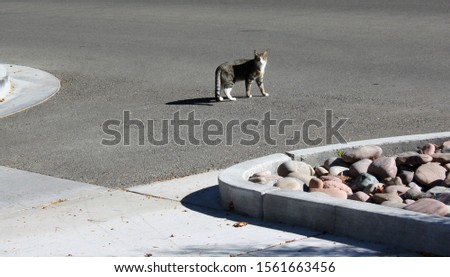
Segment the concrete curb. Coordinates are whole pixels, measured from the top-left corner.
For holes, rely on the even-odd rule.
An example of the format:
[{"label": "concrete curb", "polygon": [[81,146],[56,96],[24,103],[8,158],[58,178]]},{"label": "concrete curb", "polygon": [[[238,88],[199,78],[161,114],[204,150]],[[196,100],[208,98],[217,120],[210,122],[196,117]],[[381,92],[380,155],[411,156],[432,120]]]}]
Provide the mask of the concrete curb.
[{"label": "concrete curb", "polygon": [[[11,93],[8,92],[5,97],[5,101],[0,104],[0,118],[8,116],[40,104],[47,100],[59,91],[60,87],[60,81],[54,76],[44,71],[28,67],[16,65],[4,64],[0,64],[0,66],[6,68],[6,74],[10,83]],[[0,92],[2,89],[0,83]]]},{"label": "concrete curb", "polygon": [[9,93],[11,89],[11,85],[10,82],[8,74],[7,76],[7,71],[5,66],[4,65],[0,65],[0,100],[4,99]]},{"label": "concrete curb", "polygon": [[365,145],[380,145],[386,155],[398,152],[408,151],[422,146],[426,142],[438,143],[450,139],[450,132],[394,137],[353,142],[348,144],[338,144],[321,147],[292,151],[285,154],[276,154],[238,164],[227,169],[219,175],[220,194],[223,207],[229,208],[231,202],[234,211],[267,220],[316,229],[322,231],[378,243],[383,243],[415,251],[432,253],[437,255],[450,256],[450,218],[437,217],[409,211],[372,204],[346,200],[342,200],[316,194],[289,191],[278,189],[268,185],[260,185],[249,182],[248,177],[257,172],[268,170],[275,172],[280,163],[290,159],[302,160],[313,165],[318,165],[328,158],[336,155],[336,150],[340,150]]}]

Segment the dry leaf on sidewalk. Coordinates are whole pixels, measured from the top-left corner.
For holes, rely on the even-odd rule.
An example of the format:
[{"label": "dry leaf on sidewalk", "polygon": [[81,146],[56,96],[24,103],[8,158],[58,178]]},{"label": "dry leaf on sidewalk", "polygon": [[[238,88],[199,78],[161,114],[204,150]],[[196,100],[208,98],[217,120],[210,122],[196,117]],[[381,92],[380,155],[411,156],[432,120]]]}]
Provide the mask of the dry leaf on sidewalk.
[{"label": "dry leaf on sidewalk", "polygon": [[237,228],[246,226],[248,223],[246,222],[238,222],[234,224],[233,223],[233,227],[236,227]]}]

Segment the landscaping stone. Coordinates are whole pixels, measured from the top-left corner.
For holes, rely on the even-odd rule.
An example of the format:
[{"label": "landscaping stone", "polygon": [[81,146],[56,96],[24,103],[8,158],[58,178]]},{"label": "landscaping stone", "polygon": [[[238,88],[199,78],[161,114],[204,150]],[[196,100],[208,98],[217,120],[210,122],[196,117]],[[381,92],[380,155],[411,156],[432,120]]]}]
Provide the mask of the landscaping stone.
[{"label": "landscaping stone", "polygon": [[404,199],[404,203],[408,205],[416,202],[415,201],[415,200],[410,199],[406,199],[405,201]]},{"label": "landscaping stone", "polygon": [[450,163],[446,163],[446,164],[441,165],[448,171],[450,171]]},{"label": "landscaping stone", "polygon": [[351,200],[363,202],[367,202],[370,198],[371,197],[367,194],[361,191],[359,191],[351,195],[348,195],[348,199]]},{"label": "landscaping stone", "polygon": [[286,161],[279,166],[277,171],[279,176],[285,177],[290,173],[296,172],[302,174],[310,175],[310,176],[314,174],[314,170],[311,165],[308,164],[300,161]]},{"label": "landscaping stone", "polygon": [[324,175],[326,175],[330,172],[324,167],[321,166],[317,167],[314,168],[315,174],[318,177],[320,177]]},{"label": "landscaping stone", "polygon": [[338,166],[332,166],[329,170],[329,174],[333,176],[337,176],[342,174],[346,174],[347,171],[347,174],[349,169],[348,167]]},{"label": "landscaping stone", "polygon": [[363,146],[358,148],[352,149],[345,151],[342,157],[343,160],[347,163],[353,163],[363,159],[377,159],[381,156],[382,152],[382,151],[381,147],[377,146]]},{"label": "landscaping stone", "polygon": [[261,171],[263,172],[258,172],[252,175],[250,178],[255,177],[268,177],[272,176],[271,171]]},{"label": "landscaping stone", "polygon": [[363,190],[366,187],[371,184],[379,183],[378,179],[374,176],[368,173],[362,173],[357,177],[351,185],[352,190],[357,191]]},{"label": "landscaping stone", "polygon": [[370,165],[368,169],[368,173],[371,174],[379,179],[389,178],[394,178],[396,175],[398,170],[396,164],[395,159],[391,157],[383,157],[378,159],[377,159],[371,164]]},{"label": "landscaping stone", "polygon": [[384,184],[380,183],[373,183],[375,184],[371,184],[364,188],[363,191],[364,193],[370,195],[376,193],[380,193],[384,192]]},{"label": "landscaping stone", "polygon": [[418,167],[416,171],[415,172],[415,180],[420,184],[426,187],[430,187],[442,185],[446,176],[446,169],[443,167],[438,163],[427,163],[429,164],[424,164]]},{"label": "landscaping stone", "polygon": [[301,181],[302,183],[309,184],[310,180],[314,177],[312,175],[296,172],[291,172],[293,173],[289,173],[287,177],[290,177],[295,178]]},{"label": "landscaping stone", "polygon": [[450,163],[450,153],[436,153],[431,155],[433,159],[433,162],[442,163]]},{"label": "landscaping stone", "polygon": [[422,147],[421,152],[423,154],[431,155],[435,153],[436,149],[436,146],[434,144],[428,143]]},{"label": "landscaping stone", "polygon": [[339,182],[343,181],[339,178],[335,176],[325,175],[323,176],[321,176],[320,179],[324,181],[341,181]]},{"label": "landscaping stone", "polygon": [[403,202],[403,199],[396,193],[375,193],[372,197],[375,203],[380,204],[386,201],[401,203]]},{"label": "landscaping stone", "polygon": [[394,208],[403,208],[408,205],[406,204],[401,202],[393,201],[387,200],[389,201],[385,201],[381,203],[381,205]]},{"label": "landscaping stone", "polygon": [[345,162],[344,162],[342,158],[338,157],[332,157],[328,159],[324,162],[324,163],[323,167],[328,170],[332,167],[335,166],[341,166],[348,167],[349,165]]},{"label": "landscaping stone", "polygon": [[430,155],[424,154],[414,154],[416,155],[404,156],[400,156],[396,158],[396,160],[397,164],[402,165],[419,165],[431,162],[433,159]]},{"label": "landscaping stone", "polygon": [[330,188],[336,188],[346,192],[348,196],[349,195],[353,194],[353,193],[350,187],[346,185],[341,182],[333,181],[324,181],[323,184],[323,188],[327,189]]},{"label": "landscaping stone", "polygon": [[261,184],[265,184],[267,183],[267,179],[264,177],[250,177],[249,180],[251,182]]},{"label": "landscaping stone", "polygon": [[312,189],[323,189],[324,187],[324,183],[321,179],[317,178],[312,178],[309,183],[309,188]]},{"label": "landscaping stone", "polygon": [[367,173],[368,168],[369,166],[373,161],[370,159],[362,159],[352,164],[349,169],[349,176],[355,178],[358,176],[363,173]]},{"label": "landscaping stone", "polygon": [[347,199],[347,195],[348,196],[346,192],[342,190],[335,188],[330,188],[326,189],[311,189],[312,192],[321,192],[333,197],[343,199]]},{"label": "landscaping stone", "polygon": [[296,191],[301,190],[303,190],[303,183],[299,180],[295,178],[290,177],[286,177],[277,181],[274,186],[278,187],[282,189],[287,189]]},{"label": "landscaping stone", "polygon": [[389,186],[385,188],[385,192],[388,193],[394,193],[394,192],[400,195],[406,193],[410,188],[406,186],[402,185],[395,185],[393,186]]},{"label": "landscaping stone", "polygon": [[443,203],[437,200],[428,198],[422,198],[424,199],[420,199],[415,202],[404,207],[405,210],[413,211],[423,213],[439,216],[443,216],[447,215],[449,211],[447,206]]},{"label": "landscaping stone", "polygon": [[450,141],[445,141],[442,145],[442,152],[445,153],[450,153]]},{"label": "landscaping stone", "polygon": [[401,170],[398,172],[398,176],[401,180],[403,184],[408,184],[413,181],[414,177],[414,171],[405,170]]},{"label": "landscaping stone", "polygon": [[448,193],[443,193],[437,194],[435,199],[447,205],[450,205],[450,192],[446,192]]}]

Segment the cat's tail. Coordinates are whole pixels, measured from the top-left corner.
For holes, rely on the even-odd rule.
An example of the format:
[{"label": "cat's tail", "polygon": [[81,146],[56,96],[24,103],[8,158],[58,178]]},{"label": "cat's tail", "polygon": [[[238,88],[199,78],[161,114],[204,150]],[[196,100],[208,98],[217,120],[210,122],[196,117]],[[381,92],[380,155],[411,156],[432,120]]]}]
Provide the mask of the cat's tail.
[{"label": "cat's tail", "polygon": [[220,94],[221,92],[221,67],[218,67],[215,72],[215,97],[216,101],[222,101],[223,99]]}]

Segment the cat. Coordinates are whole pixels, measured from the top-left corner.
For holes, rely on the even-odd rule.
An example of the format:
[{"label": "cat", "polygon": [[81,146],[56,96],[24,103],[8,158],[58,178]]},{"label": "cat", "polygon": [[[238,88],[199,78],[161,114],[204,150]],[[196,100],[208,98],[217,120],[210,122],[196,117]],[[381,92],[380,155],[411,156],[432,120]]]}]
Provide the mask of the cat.
[{"label": "cat", "polygon": [[229,100],[235,101],[237,99],[231,96],[231,91],[234,84],[239,81],[245,80],[246,95],[250,98],[252,97],[251,90],[252,81],[256,80],[258,86],[262,95],[265,96],[269,96],[264,87],[263,80],[265,70],[268,60],[268,49],[261,53],[254,49],[254,59],[245,60],[245,59],[236,60],[233,62],[226,62],[217,67],[215,74],[215,97],[216,101],[223,101],[221,94],[222,89]]}]

